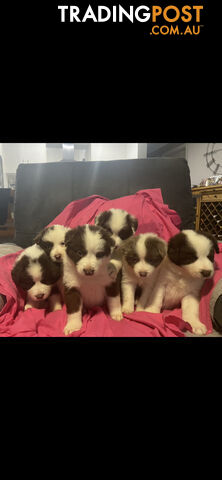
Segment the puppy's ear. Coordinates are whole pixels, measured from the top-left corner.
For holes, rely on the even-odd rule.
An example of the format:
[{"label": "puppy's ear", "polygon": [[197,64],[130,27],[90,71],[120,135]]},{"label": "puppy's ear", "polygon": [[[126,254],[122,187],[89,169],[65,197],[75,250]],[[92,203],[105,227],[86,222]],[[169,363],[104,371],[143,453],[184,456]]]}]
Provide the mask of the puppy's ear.
[{"label": "puppy's ear", "polygon": [[78,226],[78,227],[71,229],[66,232],[64,241],[67,255],[75,264],[77,260],[76,255],[76,251],[79,250],[84,250],[84,239],[85,227],[83,226]]},{"label": "puppy's ear", "polygon": [[138,237],[139,236],[132,236],[122,242],[118,248],[117,250],[119,250],[121,252],[122,256],[126,256],[129,252],[135,249],[135,245],[137,241]]},{"label": "puppy's ear", "polygon": [[42,229],[42,231],[38,233],[36,237],[34,238],[33,242],[37,244],[41,244],[40,243],[42,239],[43,233],[44,232]]},{"label": "puppy's ear", "polygon": [[167,244],[163,239],[159,238],[157,244],[157,248],[158,252],[162,258],[162,259],[166,256],[167,252],[167,248],[168,248]]},{"label": "puppy's ear", "polygon": [[151,237],[153,236],[146,238],[145,243],[146,247],[148,256],[148,260],[147,261],[151,263],[155,266],[157,267],[162,261],[166,255],[167,253],[167,244],[164,240],[159,237]]},{"label": "puppy's ear", "polygon": [[115,241],[114,240],[111,236],[111,235],[105,228],[101,227],[100,226],[101,235],[102,237],[105,241],[109,248],[110,246],[111,250],[115,245]]},{"label": "puppy's ear", "polygon": [[111,211],[107,210],[108,211],[104,211],[100,213],[100,214],[95,217],[95,225],[97,225],[103,227],[104,227],[104,226],[109,219],[111,215]]},{"label": "puppy's ear", "polygon": [[43,283],[45,283],[49,285],[51,285],[57,282],[61,276],[62,274],[62,268],[63,268],[61,263],[54,262],[46,253],[43,253],[39,258],[39,263],[42,265],[44,274],[42,279]]},{"label": "puppy's ear", "polygon": [[168,248],[167,250],[168,256],[171,261],[177,265],[181,265],[183,262],[182,258],[183,256],[183,250],[186,251],[186,237],[184,233],[180,232],[171,238],[170,239],[168,243]]},{"label": "puppy's ear", "polygon": [[198,233],[205,236],[206,237],[213,243],[213,246],[216,253],[219,253],[219,248],[218,243],[215,237],[211,234],[207,232],[201,231],[196,232]]},{"label": "puppy's ear", "polygon": [[12,279],[16,286],[19,286],[24,275],[24,272],[27,267],[29,263],[28,257],[24,255],[22,258],[15,263],[13,268],[11,272],[11,275]]},{"label": "puppy's ear", "polygon": [[66,247],[71,245],[73,241],[74,241],[78,231],[78,227],[76,228],[71,229],[66,232],[64,242]]},{"label": "puppy's ear", "polygon": [[99,224],[100,220],[101,214],[100,214],[96,216],[94,221],[95,225],[99,225],[100,223]]},{"label": "puppy's ear", "polygon": [[138,227],[138,222],[137,218],[132,215],[128,214],[127,217],[128,225],[129,223],[132,228],[134,232],[135,233]]}]

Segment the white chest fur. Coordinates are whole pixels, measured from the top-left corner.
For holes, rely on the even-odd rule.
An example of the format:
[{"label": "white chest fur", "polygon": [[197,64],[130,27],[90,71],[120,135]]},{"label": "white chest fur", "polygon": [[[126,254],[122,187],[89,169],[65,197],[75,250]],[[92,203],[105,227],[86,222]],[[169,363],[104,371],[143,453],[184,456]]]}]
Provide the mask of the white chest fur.
[{"label": "white chest fur", "polygon": [[105,287],[97,283],[98,282],[88,281],[90,282],[85,282],[81,284],[80,289],[81,295],[83,300],[83,304],[87,307],[91,307],[101,305],[104,303],[105,299]]},{"label": "white chest fur", "polygon": [[105,287],[110,285],[112,283],[112,279],[108,275],[107,266],[94,276],[90,277],[91,278],[84,277],[77,272],[75,267],[72,261],[67,258],[64,262],[64,270],[63,281],[65,286],[70,288],[74,287],[78,288],[80,292],[82,297],[83,303],[86,307],[90,307],[102,305],[105,301],[106,293]]},{"label": "white chest fur", "polygon": [[182,299],[187,295],[192,294],[198,297],[200,293],[201,288],[203,284],[204,280],[197,278],[191,278],[190,276],[176,275],[174,271],[173,274],[170,270],[167,274],[165,270],[165,274],[164,283],[165,289],[163,303],[163,308],[171,308],[176,306],[180,304]]}]

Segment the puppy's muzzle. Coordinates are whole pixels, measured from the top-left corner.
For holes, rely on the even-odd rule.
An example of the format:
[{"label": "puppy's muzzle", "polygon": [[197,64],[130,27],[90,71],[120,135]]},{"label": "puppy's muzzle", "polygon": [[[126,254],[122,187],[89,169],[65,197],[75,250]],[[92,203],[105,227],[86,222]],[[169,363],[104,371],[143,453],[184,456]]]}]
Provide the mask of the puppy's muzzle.
[{"label": "puppy's muzzle", "polygon": [[85,274],[85,275],[90,276],[92,276],[94,274],[95,270],[93,269],[83,269],[83,270]]},{"label": "puppy's muzzle", "polygon": [[146,278],[145,277],[147,276],[147,272],[145,271],[140,271],[139,273],[140,277]]},{"label": "puppy's muzzle", "polygon": [[43,299],[44,295],[45,294],[39,294],[35,296],[37,300],[39,300]]},{"label": "puppy's muzzle", "polygon": [[57,261],[61,259],[61,254],[57,254],[56,253],[55,258]]},{"label": "puppy's muzzle", "polygon": [[201,275],[205,278],[209,277],[211,275],[211,271],[209,270],[201,270]]}]

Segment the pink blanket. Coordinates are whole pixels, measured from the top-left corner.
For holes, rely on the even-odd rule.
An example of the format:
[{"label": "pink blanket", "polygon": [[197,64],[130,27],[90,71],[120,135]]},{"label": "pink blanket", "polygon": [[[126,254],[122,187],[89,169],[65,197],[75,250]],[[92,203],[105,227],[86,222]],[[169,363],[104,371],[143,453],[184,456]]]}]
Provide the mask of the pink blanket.
[{"label": "pink blanket", "polygon": [[[177,213],[164,204],[160,189],[140,191],[133,195],[113,200],[109,200],[103,197],[94,195],[71,203],[52,221],[50,225],[57,224],[73,227],[87,223],[93,224],[95,216],[100,212],[112,208],[123,208],[138,218],[139,224],[137,233],[154,232],[166,240],[178,232],[178,228],[180,224],[180,219]],[[23,311],[25,298],[24,294],[16,288],[11,278],[11,272],[17,253],[0,257],[0,292],[6,296],[7,301],[0,313],[0,336],[9,337],[37,336],[42,337],[64,337],[63,329],[66,323],[66,311],[64,305],[62,311],[50,312],[44,309],[31,309]],[[98,337],[171,337],[184,336],[183,330],[187,329],[191,330],[189,325],[184,323],[181,318],[181,309],[175,309],[171,311],[165,311],[160,315],[141,312],[135,312],[129,315],[124,315],[122,322],[116,322],[110,318],[106,308],[96,307],[83,316],[83,325],[80,331],[74,333],[70,336]],[[200,307],[201,319],[208,329],[209,334],[212,330],[212,326],[209,311],[209,298],[213,286],[222,275],[222,257],[221,253],[216,256],[217,268],[214,279],[207,281],[204,286]]]}]

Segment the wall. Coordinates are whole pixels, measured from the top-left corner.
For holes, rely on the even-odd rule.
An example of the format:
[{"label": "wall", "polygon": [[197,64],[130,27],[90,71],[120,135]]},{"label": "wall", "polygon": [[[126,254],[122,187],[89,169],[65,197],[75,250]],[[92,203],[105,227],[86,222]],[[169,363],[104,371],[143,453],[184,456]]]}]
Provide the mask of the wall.
[{"label": "wall", "polygon": [[54,162],[61,161],[62,159],[63,151],[62,153],[62,148],[46,148],[47,163],[48,162]]},{"label": "wall", "polygon": [[8,186],[7,179],[7,173],[15,173],[17,168],[20,163],[42,162],[46,162],[46,149],[45,144],[37,143],[38,144],[24,143],[2,143],[1,147],[3,163],[4,179],[4,186],[6,187]]},{"label": "wall", "polygon": [[[46,143],[2,143],[0,146],[0,153],[3,160],[4,182],[4,187],[8,186],[6,173],[16,173],[17,166],[21,163],[31,163],[54,162],[61,161],[63,157],[62,145],[56,144],[55,147],[46,147]],[[80,160],[84,157],[88,160],[96,161],[97,160],[112,160],[140,158],[146,158],[147,144],[129,143],[92,143],[87,153],[79,143],[74,155],[75,160]]]},{"label": "wall", "polygon": [[149,144],[145,143],[138,143],[138,158],[147,158],[147,145]]},{"label": "wall", "polygon": [[[0,154],[3,160],[4,178],[4,186],[7,187],[7,180],[6,173],[15,173],[19,163],[23,163],[56,162],[62,160],[62,148],[46,148],[46,143],[0,143]],[[111,160],[137,158],[146,158],[147,144],[129,143],[91,143],[91,161],[100,160]],[[186,143],[186,157],[189,165],[191,177],[191,185],[198,185],[203,178],[207,178],[214,174],[206,167],[206,159],[204,156],[207,150],[207,143]],[[154,152],[162,146],[168,146],[171,144],[148,144],[148,148]],[[78,152],[76,149],[76,160],[81,158],[84,152],[80,149]],[[221,165],[222,163],[222,152],[219,152],[216,160],[221,157]],[[217,143],[214,148],[222,148],[222,144]],[[89,158],[85,158],[90,160],[90,153]]]},{"label": "wall", "polygon": [[7,173],[15,173],[17,168],[20,163],[35,163],[54,162],[62,160],[62,149],[56,148],[46,148],[46,143],[0,143],[0,153],[2,157],[3,161],[4,181],[4,186],[7,187]]},{"label": "wall", "polygon": [[[208,143],[188,143],[184,144],[162,143],[148,143],[148,156],[156,155],[165,156],[163,155],[169,156],[184,157],[187,159],[190,170],[191,181],[191,185],[199,185],[202,179],[207,178],[214,174],[207,167],[205,154],[207,150]],[[222,144],[216,144],[214,148],[222,148]],[[222,163],[222,151],[221,153],[221,165]]]},{"label": "wall", "polygon": [[[213,175],[213,173],[206,165],[206,158],[204,155],[207,150],[208,143],[187,143],[187,160],[189,165],[191,177],[191,185],[199,185],[202,179],[207,178]],[[215,160],[222,165],[222,151],[215,156]],[[218,143],[213,147],[216,149],[222,148],[222,143]],[[222,174],[222,168],[218,173]],[[211,146],[214,144],[210,144]],[[220,160],[221,157],[221,162]]]},{"label": "wall", "polygon": [[116,160],[123,159],[138,158],[138,143],[91,143],[91,160],[96,161]]}]

